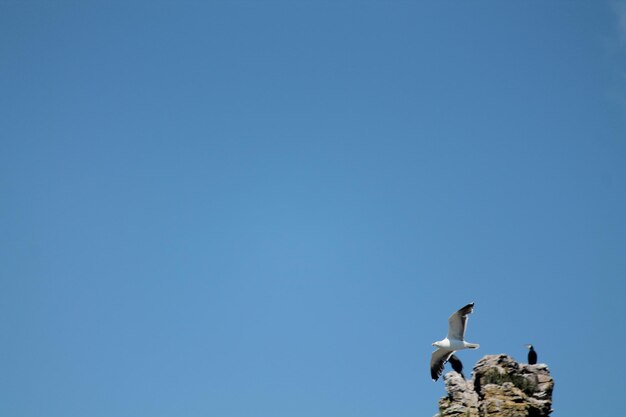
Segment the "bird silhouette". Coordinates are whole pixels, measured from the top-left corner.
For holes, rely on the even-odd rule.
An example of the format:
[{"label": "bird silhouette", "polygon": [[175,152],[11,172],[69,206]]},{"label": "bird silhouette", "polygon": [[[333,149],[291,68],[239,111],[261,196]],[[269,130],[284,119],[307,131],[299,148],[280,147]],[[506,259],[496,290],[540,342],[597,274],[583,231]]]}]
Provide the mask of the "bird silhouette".
[{"label": "bird silhouette", "polygon": [[455,354],[451,355],[448,361],[451,365],[454,371],[458,373],[465,379],[465,377],[462,371],[463,371],[463,366],[461,361]]},{"label": "bird silhouette", "polygon": [[528,356],[528,364],[533,365],[535,365],[537,362],[537,354],[532,344],[528,344],[525,346],[529,349]]}]

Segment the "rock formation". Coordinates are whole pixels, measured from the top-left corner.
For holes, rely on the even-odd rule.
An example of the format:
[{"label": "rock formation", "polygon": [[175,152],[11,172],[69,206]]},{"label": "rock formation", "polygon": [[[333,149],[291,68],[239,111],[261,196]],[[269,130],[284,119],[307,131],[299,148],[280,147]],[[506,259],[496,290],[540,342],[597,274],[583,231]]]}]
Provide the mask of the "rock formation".
[{"label": "rock formation", "polygon": [[439,400],[439,412],[435,417],[548,417],[552,410],[552,394],[554,383],[546,364],[529,365],[517,363],[514,359],[504,354],[484,356],[473,368],[473,378],[467,381],[455,372],[449,372],[443,377],[448,395]]}]

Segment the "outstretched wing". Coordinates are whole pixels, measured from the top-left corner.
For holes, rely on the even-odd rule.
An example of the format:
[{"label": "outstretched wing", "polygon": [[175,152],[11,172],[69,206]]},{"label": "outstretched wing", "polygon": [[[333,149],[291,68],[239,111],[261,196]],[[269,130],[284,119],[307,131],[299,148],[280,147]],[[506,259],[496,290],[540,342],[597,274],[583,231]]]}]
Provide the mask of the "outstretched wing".
[{"label": "outstretched wing", "polygon": [[455,351],[439,348],[433,352],[431,356],[430,366],[431,378],[436,382],[443,372],[445,363]]},{"label": "outstretched wing", "polygon": [[448,333],[448,339],[453,340],[464,340],[464,338],[467,322],[468,317],[467,316],[473,312],[474,303],[470,303],[457,311],[449,317],[448,322],[449,326]]}]

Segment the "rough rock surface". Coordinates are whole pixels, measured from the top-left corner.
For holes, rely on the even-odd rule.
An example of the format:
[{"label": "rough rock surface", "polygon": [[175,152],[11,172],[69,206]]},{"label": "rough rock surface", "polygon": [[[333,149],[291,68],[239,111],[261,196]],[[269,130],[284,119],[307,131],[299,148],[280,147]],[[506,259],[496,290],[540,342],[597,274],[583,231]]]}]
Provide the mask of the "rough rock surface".
[{"label": "rough rock surface", "polygon": [[548,417],[552,410],[552,394],[554,383],[546,364],[531,365],[518,363],[506,354],[484,356],[473,369],[473,379],[466,381],[456,372],[449,372],[443,377],[448,395],[439,400],[439,412],[436,417]]},{"label": "rough rock surface", "polygon": [[461,377],[461,375],[455,372],[448,372],[444,377],[445,386],[449,396],[444,397],[439,400],[439,408],[440,412],[437,416],[446,417],[458,416],[471,417],[479,417],[478,396],[474,390],[472,381],[467,381]]}]

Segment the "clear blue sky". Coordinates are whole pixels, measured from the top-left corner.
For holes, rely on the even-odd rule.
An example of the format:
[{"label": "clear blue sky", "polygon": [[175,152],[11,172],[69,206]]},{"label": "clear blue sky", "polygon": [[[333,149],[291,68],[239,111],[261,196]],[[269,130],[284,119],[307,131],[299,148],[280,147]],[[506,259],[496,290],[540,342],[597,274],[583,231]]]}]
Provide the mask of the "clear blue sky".
[{"label": "clear blue sky", "polygon": [[[106,6],[95,2],[0,1],[0,415],[10,417],[327,417],[431,417],[445,388],[429,379],[430,343],[445,336],[448,315],[469,301],[477,302],[467,336],[482,347],[459,355],[469,370],[482,355],[504,352],[523,360],[525,343],[533,343],[555,377],[554,417],[615,416],[626,365],[610,356],[623,353],[626,338],[626,2],[593,1],[389,1],[115,2]],[[601,347],[599,338],[609,339],[611,347]]]}]

